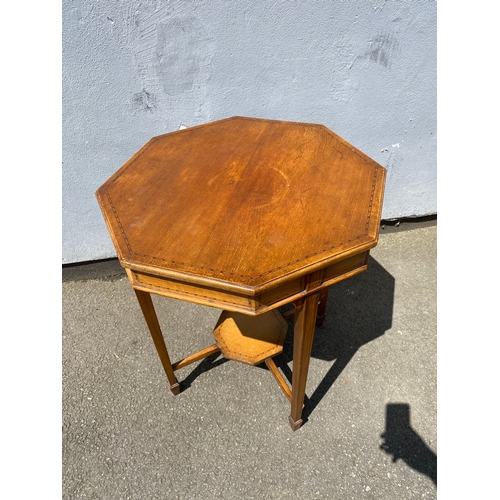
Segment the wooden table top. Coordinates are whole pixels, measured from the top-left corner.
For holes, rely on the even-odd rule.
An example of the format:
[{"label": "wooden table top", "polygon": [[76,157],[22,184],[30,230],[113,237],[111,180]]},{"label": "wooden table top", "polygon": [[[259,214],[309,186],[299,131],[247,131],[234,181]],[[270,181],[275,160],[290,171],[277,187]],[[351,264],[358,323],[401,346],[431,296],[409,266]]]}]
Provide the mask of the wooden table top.
[{"label": "wooden table top", "polygon": [[158,136],[153,138],[99,188],[96,194],[120,261],[125,268],[188,282],[194,282],[245,292],[274,288],[285,281],[306,275],[321,267],[370,249],[377,244],[386,170],[381,166],[324,126],[320,125],[238,117],[234,117]]}]

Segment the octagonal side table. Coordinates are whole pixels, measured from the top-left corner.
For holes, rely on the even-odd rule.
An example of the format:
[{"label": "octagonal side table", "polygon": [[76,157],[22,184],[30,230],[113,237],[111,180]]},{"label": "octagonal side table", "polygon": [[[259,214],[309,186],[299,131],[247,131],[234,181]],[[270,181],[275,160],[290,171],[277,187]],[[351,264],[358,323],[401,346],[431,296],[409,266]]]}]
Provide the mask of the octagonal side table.
[{"label": "octagonal side table", "polygon": [[[181,391],[174,371],[222,350],[229,356],[236,350],[239,362],[264,361],[291,402],[290,425],[294,431],[302,425],[302,411],[315,326],[324,319],[328,286],[366,270],[370,249],[377,245],[386,170],[323,125],[234,117],[167,134],[153,138],[99,188],[96,195],[118,256],[136,294],[173,393]],[[216,344],[172,364],[152,303],[150,293],[219,308],[224,311],[215,330]],[[242,344],[240,336],[251,336],[252,324],[265,325],[269,337],[259,340],[275,345],[271,353],[279,353],[282,331],[273,325],[279,306],[294,304],[293,358],[292,387],[288,386],[273,361],[275,354],[265,357],[258,338]],[[251,316],[241,322],[241,314]]]}]

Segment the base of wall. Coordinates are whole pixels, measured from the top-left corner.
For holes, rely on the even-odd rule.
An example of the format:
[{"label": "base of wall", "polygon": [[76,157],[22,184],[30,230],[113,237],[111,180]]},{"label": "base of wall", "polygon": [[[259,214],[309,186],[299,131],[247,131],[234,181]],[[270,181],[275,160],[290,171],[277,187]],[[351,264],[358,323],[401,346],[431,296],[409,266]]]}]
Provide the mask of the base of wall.
[{"label": "base of wall", "polygon": [[381,225],[380,234],[389,233],[400,231],[405,231],[425,227],[437,226],[437,214],[432,214],[432,215],[416,217],[406,217],[394,219],[381,220]]}]

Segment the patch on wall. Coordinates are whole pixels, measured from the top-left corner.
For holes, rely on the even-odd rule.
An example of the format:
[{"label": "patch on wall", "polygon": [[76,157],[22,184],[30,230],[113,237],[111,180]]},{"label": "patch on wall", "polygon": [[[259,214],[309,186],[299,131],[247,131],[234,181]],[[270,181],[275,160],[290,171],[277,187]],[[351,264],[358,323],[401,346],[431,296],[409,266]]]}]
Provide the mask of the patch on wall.
[{"label": "patch on wall", "polygon": [[209,80],[211,73],[211,64],[214,53],[214,44],[204,26],[194,17],[176,18],[156,25],[157,38],[153,63],[159,80],[162,84],[164,91],[169,95],[177,95],[203,85]]},{"label": "patch on wall", "polygon": [[202,21],[194,15],[196,10],[191,2],[173,2],[160,6],[156,3],[144,2],[134,8],[130,7],[127,17],[127,44],[134,57],[139,87],[130,95],[128,105],[133,114],[168,117],[176,123],[186,119],[186,116],[192,116],[195,122],[202,123],[210,120],[211,115],[208,83],[212,74],[212,62],[215,52],[215,39]]},{"label": "patch on wall", "polygon": [[370,49],[366,54],[372,62],[375,62],[384,66],[385,67],[390,67],[393,55],[399,51],[399,41],[391,34],[378,34],[370,43]]},{"label": "patch on wall", "polygon": [[395,38],[393,34],[388,34],[380,33],[370,40],[368,50],[363,54],[357,56],[350,67],[350,70],[358,59],[368,60],[378,64],[386,68],[390,68],[394,58],[400,51],[400,46],[399,41]]},{"label": "patch on wall", "polygon": [[144,111],[153,113],[157,106],[157,97],[144,89],[140,92],[133,94],[132,105],[135,111]]}]

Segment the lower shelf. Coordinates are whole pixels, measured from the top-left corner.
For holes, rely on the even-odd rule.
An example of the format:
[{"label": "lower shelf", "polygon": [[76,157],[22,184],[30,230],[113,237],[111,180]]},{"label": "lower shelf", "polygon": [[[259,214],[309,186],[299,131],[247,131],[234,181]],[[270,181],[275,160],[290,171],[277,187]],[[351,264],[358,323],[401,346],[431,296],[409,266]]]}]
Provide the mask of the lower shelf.
[{"label": "lower shelf", "polygon": [[217,344],[226,358],[252,365],[257,365],[281,353],[286,335],[288,326],[282,315],[276,310],[257,316],[250,316],[234,312],[222,311],[213,333]]}]

